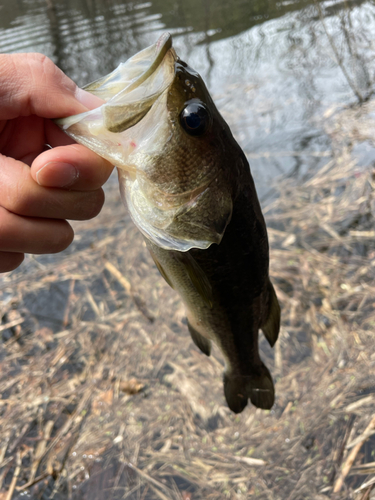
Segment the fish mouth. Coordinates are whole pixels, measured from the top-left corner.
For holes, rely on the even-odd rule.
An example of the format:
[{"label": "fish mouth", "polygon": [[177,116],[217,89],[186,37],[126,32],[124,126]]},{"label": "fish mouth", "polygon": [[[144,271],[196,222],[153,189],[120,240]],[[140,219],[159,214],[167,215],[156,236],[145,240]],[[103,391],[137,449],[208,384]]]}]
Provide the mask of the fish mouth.
[{"label": "fish mouth", "polygon": [[[191,223],[189,217],[196,210],[195,206],[212,185],[212,177],[203,180],[201,185],[177,194],[170,192],[164,187],[159,187],[155,170],[164,168],[162,162],[155,161],[173,136],[175,123],[171,118],[168,103],[169,94],[177,77],[176,70],[178,58],[172,46],[172,36],[166,32],[151,46],[136,54],[108,75],[89,84],[84,89],[102,100],[103,104],[97,108],[78,115],[56,120],[57,124],[71,137],[77,142],[84,145],[112,163],[118,168],[121,195],[135,224],[145,237],[161,248],[185,252],[192,248],[208,248],[211,244],[220,242],[222,234],[218,234],[217,229]],[[183,229],[184,225],[190,227],[190,232]]]},{"label": "fish mouth", "polygon": [[[82,143],[82,136],[89,134],[98,135],[104,132],[121,133],[139,123],[151,109],[153,105],[171,84],[175,76],[174,62],[178,59],[172,45],[172,36],[168,33],[163,33],[156,43],[136,54],[125,62],[120,64],[112,73],[87,85],[83,89],[91,93],[104,101],[102,105],[93,110],[66,118],[54,120],[61,128]],[[74,130],[74,125],[79,122],[80,130]],[[89,148],[94,145],[88,144]],[[108,158],[112,163],[113,159]]]}]

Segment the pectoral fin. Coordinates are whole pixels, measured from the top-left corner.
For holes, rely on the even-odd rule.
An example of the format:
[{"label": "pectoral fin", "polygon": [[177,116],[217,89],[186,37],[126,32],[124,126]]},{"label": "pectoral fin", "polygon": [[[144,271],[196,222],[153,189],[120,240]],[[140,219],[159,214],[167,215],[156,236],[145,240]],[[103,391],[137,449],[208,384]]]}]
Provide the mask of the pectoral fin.
[{"label": "pectoral fin", "polygon": [[[190,238],[209,242],[219,244],[230,221],[232,216],[233,206],[232,194],[227,185],[225,185],[222,179],[211,179],[203,191],[192,200],[182,205],[174,216],[174,221],[168,226],[168,230],[173,236],[180,237],[181,231]],[[219,180],[217,185],[215,180]]]},{"label": "pectoral fin", "polygon": [[268,288],[269,298],[269,314],[265,324],[261,326],[263,332],[271,347],[276,343],[278,337],[280,326],[280,308],[276,294],[272,284],[269,280]]},{"label": "pectoral fin", "polygon": [[202,269],[193,257],[188,253],[177,253],[174,255],[178,255],[178,258],[183,265],[194,287],[208,307],[212,308],[213,304],[212,289],[211,285],[206,275]]},{"label": "pectoral fin", "polygon": [[203,336],[191,325],[189,321],[188,322],[188,328],[194,343],[202,352],[208,356],[210,356],[211,350],[211,341]]},{"label": "pectoral fin", "polygon": [[172,283],[170,279],[162,266],[158,260],[155,255],[149,247],[149,251],[153,259],[155,264],[159,271],[161,275],[167,283],[171,288],[174,288]]}]

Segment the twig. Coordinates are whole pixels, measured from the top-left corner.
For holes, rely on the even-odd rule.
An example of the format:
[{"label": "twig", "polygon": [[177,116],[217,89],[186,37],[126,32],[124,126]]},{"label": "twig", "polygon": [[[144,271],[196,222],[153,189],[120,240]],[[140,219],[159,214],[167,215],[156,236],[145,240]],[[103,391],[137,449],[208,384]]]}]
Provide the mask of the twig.
[{"label": "twig", "polygon": [[366,489],[370,486],[375,486],[375,477],[373,477],[368,481],[367,481],[360,486],[359,488],[354,491],[354,493],[358,493]]},{"label": "twig", "polygon": [[320,5],[317,0],[313,0],[318,11],[321,23],[322,23],[323,27],[332,49],[336,58],[337,63],[339,66],[347,81],[353,92],[361,103],[365,100],[355,85],[348,73],[339,54],[336,46],[332,37],[328,32],[322,11]]},{"label": "twig", "polygon": [[15,320],[14,320],[5,324],[0,326],[0,332],[4,331],[5,330],[19,325],[23,323],[25,320],[24,318],[20,318]]},{"label": "twig", "polygon": [[135,292],[131,284],[121,273],[114,265],[107,261],[105,264],[105,268],[116,278],[133,300],[135,305],[146,318],[152,323],[155,319],[153,315],[147,308],[143,300],[138,293]]},{"label": "twig", "polygon": [[105,264],[105,268],[116,278],[129,294],[131,294],[132,288],[131,284],[130,283],[121,273],[113,264],[107,261]]},{"label": "twig", "polygon": [[[362,435],[360,436],[359,436],[350,442],[346,447],[348,449],[350,449],[357,445],[357,443],[358,443],[363,440],[363,435]],[[370,437],[375,434],[375,430],[372,430],[367,433],[366,438],[367,439]]]},{"label": "twig", "polygon": [[359,451],[364,443],[368,438],[370,433],[375,426],[375,414],[371,420],[367,427],[362,435],[362,438],[352,450],[348,456],[344,464],[340,475],[335,484],[333,492],[338,493],[341,489],[346,478],[356,458]]},{"label": "twig", "polygon": [[374,484],[371,485],[367,487],[367,488],[358,500],[368,500],[370,496],[370,494],[373,488],[374,488]]},{"label": "twig", "polygon": [[4,444],[0,450],[0,467],[2,467],[4,466],[3,462],[5,457],[8,446],[9,441],[9,437],[8,439],[6,439]]},{"label": "twig", "polygon": [[170,492],[168,488],[160,482],[154,479],[143,471],[139,469],[134,465],[130,463],[127,465],[134,470],[143,478],[150,483],[151,489],[154,486],[164,491],[169,494]]},{"label": "twig", "polygon": [[30,427],[31,423],[29,422],[25,424],[22,429],[16,440],[11,444],[13,445],[9,445],[8,452],[9,453],[13,453],[13,451],[15,451],[27,432]]},{"label": "twig", "polygon": [[253,467],[259,467],[267,465],[267,462],[261,459],[250,458],[250,457],[233,456],[232,458],[235,461],[243,463]]},{"label": "twig", "polygon": [[84,417],[82,414],[82,412],[88,404],[91,397],[93,389],[91,387],[84,393],[82,398],[74,412],[66,423],[62,427],[57,434],[53,440],[45,450],[44,457],[46,457],[51,450],[57,445],[68,432],[72,426],[76,428],[80,425]]},{"label": "twig", "polygon": [[353,412],[353,411],[358,409],[360,406],[371,403],[374,401],[374,396],[372,395],[364,397],[363,398],[356,401],[348,405],[345,409],[346,412]]},{"label": "twig", "polygon": [[281,374],[282,376],[283,366],[282,357],[282,353],[280,341],[280,337],[278,342],[276,342],[275,349],[275,368],[280,376]]},{"label": "twig", "polygon": [[75,279],[72,279],[70,282],[68,299],[67,302],[64,314],[63,322],[63,326],[65,327],[68,325],[69,321],[69,317],[70,307],[72,299],[74,292],[75,283]]},{"label": "twig", "polygon": [[92,294],[88,288],[86,290],[86,295],[87,299],[91,306],[95,314],[99,319],[102,315],[98,306],[94,299]]},{"label": "twig", "polygon": [[159,490],[154,486],[151,484],[150,483],[150,487],[158,497],[162,500],[170,500],[170,497],[168,497],[165,495]]},{"label": "twig", "polygon": [[336,465],[332,468],[332,472],[330,478],[330,483],[333,484],[337,471],[340,467],[343,459],[345,447],[347,442],[350,437],[356,416],[353,414],[351,414],[348,421],[346,426],[345,433],[340,446],[334,451],[332,462]]},{"label": "twig", "polygon": [[21,470],[21,465],[22,463],[21,454],[19,450],[16,455],[16,466],[12,480],[6,497],[5,496],[5,500],[11,500],[16,486],[17,480]]},{"label": "twig", "polygon": [[20,492],[30,488],[31,487],[36,484],[48,477],[51,474],[48,472],[44,472],[44,473],[35,478],[31,481],[31,480],[19,487],[17,487],[17,491],[21,491]]},{"label": "twig", "polygon": [[35,478],[37,470],[39,466],[41,459],[43,456],[54,425],[54,421],[50,420],[45,424],[43,435],[43,439],[39,442],[34,455],[34,460],[31,467],[31,471],[29,479],[29,482],[33,482]]}]

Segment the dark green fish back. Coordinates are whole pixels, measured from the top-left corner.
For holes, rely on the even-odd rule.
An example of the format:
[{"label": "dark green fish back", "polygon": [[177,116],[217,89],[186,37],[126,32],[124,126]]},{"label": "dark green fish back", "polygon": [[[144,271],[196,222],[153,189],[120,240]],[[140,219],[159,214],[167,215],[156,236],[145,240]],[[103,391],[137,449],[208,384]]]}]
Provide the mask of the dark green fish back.
[{"label": "dark green fish back", "polygon": [[[279,329],[280,311],[276,296],[268,276],[269,258],[267,232],[248,164],[241,150],[238,151],[239,158],[235,159],[240,172],[238,179],[238,188],[233,201],[233,213],[220,244],[213,244],[206,250],[192,249],[186,254],[164,250],[152,246],[151,249],[163,270],[162,274],[167,276],[167,280],[181,295],[188,309],[195,309],[200,322],[200,332],[194,325],[188,324],[193,341],[206,356],[210,354],[210,339],[214,340],[224,354],[227,364],[224,380],[224,391],[227,402],[231,410],[237,413],[243,411],[249,398],[253,404],[260,408],[268,409],[274,404],[274,388],[270,373],[260,358],[258,347],[258,331],[263,328],[266,338],[272,346],[276,342]],[[207,297],[196,283],[202,273],[209,284],[212,304],[208,303]],[[187,259],[195,260],[198,278],[194,279],[194,266],[186,264]],[[193,297],[194,293],[200,297],[200,301]],[[179,259],[181,268],[176,266]],[[183,273],[186,277],[181,279]]]}]

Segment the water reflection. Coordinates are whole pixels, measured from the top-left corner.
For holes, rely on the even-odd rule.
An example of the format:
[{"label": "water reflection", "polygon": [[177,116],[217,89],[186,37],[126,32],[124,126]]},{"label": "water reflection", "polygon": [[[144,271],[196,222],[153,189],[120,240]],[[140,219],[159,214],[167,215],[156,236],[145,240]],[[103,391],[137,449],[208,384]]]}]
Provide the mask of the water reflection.
[{"label": "water reflection", "polygon": [[374,52],[372,37],[375,28],[373,3],[360,0],[333,4],[315,1],[312,5],[305,1],[292,2],[271,0],[251,2],[240,0],[233,2],[163,1],[145,2],[40,0],[13,2],[6,0],[1,7],[0,28],[0,52],[39,51],[49,56],[70,76],[81,85],[109,72],[122,61],[154,41],[165,29],[173,33],[178,54],[201,73],[250,160],[258,187],[263,194],[270,181],[282,173],[301,175],[318,168],[328,153],[329,143],[321,127],[321,116],[332,102],[348,103],[367,98],[373,90],[374,78],[372,63]]}]

